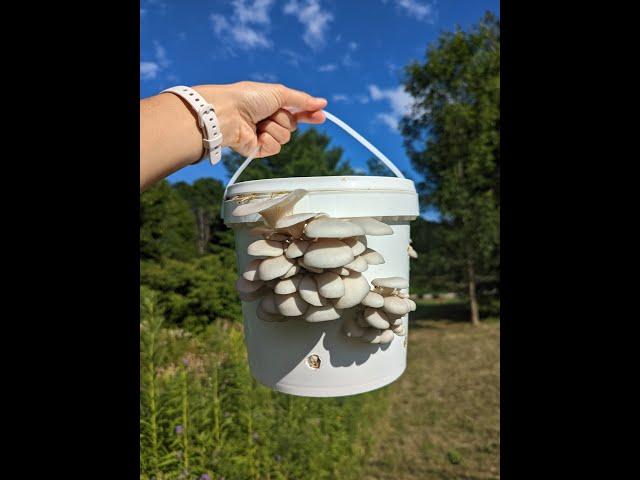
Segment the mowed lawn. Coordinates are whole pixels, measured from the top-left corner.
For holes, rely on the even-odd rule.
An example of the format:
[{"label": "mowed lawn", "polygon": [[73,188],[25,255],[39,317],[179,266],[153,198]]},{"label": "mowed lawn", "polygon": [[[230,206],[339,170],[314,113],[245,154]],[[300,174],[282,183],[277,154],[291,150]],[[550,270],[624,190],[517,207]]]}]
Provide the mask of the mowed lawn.
[{"label": "mowed lawn", "polygon": [[499,382],[500,356],[499,352],[500,326],[498,319],[485,320],[479,328],[466,322],[465,305],[458,302],[451,302],[446,304],[422,303],[411,319],[408,347],[408,366],[403,376],[389,387],[390,407],[389,415],[381,415],[364,476],[366,480],[441,479],[496,479],[500,477]]}]

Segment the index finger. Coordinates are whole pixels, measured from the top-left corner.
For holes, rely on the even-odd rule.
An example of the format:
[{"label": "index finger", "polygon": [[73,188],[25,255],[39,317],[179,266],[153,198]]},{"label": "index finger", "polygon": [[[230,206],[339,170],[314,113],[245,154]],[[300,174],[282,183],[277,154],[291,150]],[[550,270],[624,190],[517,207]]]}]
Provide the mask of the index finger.
[{"label": "index finger", "polygon": [[313,97],[307,93],[283,86],[281,86],[280,91],[281,107],[293,107],[308,111],[313,111],[320,110],[326,107],[327,103],[326,99],[318,97]]}]

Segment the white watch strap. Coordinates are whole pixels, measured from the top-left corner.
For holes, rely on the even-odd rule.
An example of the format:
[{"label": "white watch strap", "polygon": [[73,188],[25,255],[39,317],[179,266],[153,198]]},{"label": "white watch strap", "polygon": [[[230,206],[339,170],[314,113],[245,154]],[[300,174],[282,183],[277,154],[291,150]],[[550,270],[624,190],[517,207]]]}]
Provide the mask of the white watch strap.
[{"label": "white watch strap", "polygon": [[187,86],[175,86],[164,90],[160,93],[172,93],[181,97],[189,104],[197,115],[199,126],[203,134],[203,145],[205,149],[209,154],[211,164],[214,165],[219,162],[221,158],[222,142],[222,135],[213,105],[206,102],[199,93]]}]

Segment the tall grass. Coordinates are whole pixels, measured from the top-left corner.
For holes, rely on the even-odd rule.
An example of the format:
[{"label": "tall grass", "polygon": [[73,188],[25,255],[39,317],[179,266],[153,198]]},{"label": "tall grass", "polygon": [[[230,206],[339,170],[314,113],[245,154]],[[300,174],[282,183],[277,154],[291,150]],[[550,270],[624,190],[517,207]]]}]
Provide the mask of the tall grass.
[{"label": "tall grass", "polygon": [[289,479],[293,480],[358,479],[367,455],[371,430],[375,418],[385,415],[387,410],[386,391],[381,390],[352,397],[317,399],[290,396],[275,392],[256,383],[249,374],[241,326],[227,322],[216,322],[203,333],[197,335],[178,329],[164,328],[162,315],[152,297],[144,294],[141,306],[140,378],[141,478],[161,480],[178,479],[252,479]]}]

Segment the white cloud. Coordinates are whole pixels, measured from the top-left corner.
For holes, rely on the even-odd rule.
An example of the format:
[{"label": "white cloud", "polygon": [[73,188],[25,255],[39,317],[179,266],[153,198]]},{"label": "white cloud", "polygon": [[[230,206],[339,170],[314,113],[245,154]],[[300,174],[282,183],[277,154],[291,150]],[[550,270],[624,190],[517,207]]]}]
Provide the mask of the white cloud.
[{"label": "white cloud", "polygon": [[403,86],[399,86],[395,88],[382,89],[375,85],[370,85],[369,90],[370,96],[373,101],[385,101],[389,103],[390,111],[378,114],[376,118],[387,125],[393,131],[397,133],[400,119],[405,115],[409,113],[413,102],[412,97],[405,91]]},{"label": "white cloud", "polygon": [[348,48],[353,51],[357,50],[358,46],[358,43],[353,41],[352,41],[348,43]]},{"label": "white cloud", "polygon": [[324,10],[320,4],[320,0],[304,0],[302,3],[297,0],[290,0],[285,6],[283,11],[286,14],[294,15],[305,27],[305,31],[303,37],[304,42],[314,50],[318,50],[324,47],[326,43],[326,34],[330,23],[333,19],[333,15],[328,10]]},{"label": "white cloud", "polygon": [[256,72],[249,75],[249,78],[255,81],[264,82],[274,82],[277,80],[277,76],[275,74],[271,73],[266,73]]},{"label": "white cloud", "polygon": [[153,62],[140,62],[140,77],[144,80],[148,80],[156,78],[159,71],[160,71],[160,67],[157,63]]},{"label": "white cloud", "polygon": [[330,63],[330,64],[321,65],[318,69],[319,72],[331,72],[336,70],[337,69],[337,65],[335,64]]},{"label": "white cloud", "polygon": [[347,95],[343,94],[334,94],[332,97],[332,101],[337,102],[349,102],[349,98]]},{"label": "white cloud", "polygon": [[[254,0],[251,4],[244,0],[232,0],[233,13],[228,16],[215,13],[211,14],[210,18],[215,35],[230,48],[237,47],[244,50],[259,48],[270,48],[273,44],[267,36],[268,28],[271,23],[269,10],[274,0]],[[254,24],[260,28],[253,28]]]},{"label": "white cloud", "polygon": [[420,21],[424,20],[429,22],[433,21],[434,10],[432,4],[426,3],[421,2],[417,0],[396,0],[396,4],[402,9],[409,15],[415,18]]},{"label": "white cloud", "polygon": [[154,53],[155,61],[140,61],[140,78],[143,80],[151,80],[157,78],[159,73],[167,68],[171,63],[167,56],[166,51],[162,45],[156,40],[153,41],[154,49]]}]

